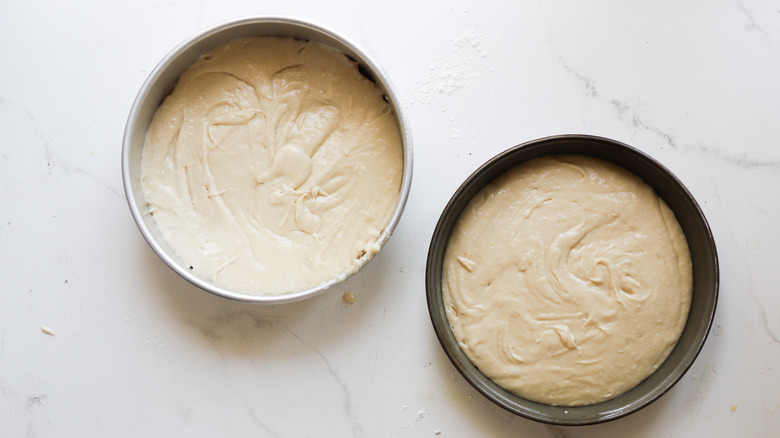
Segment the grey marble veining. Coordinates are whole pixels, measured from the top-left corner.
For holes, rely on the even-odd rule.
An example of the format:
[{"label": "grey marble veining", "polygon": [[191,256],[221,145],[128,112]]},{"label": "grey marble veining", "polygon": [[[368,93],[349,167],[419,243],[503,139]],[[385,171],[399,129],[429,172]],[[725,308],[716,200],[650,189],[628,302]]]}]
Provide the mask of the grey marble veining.
[{"label": "grey marble veining", "polygon": [[[389,2],[348,0],[341,5],[305,0],[295,3],[142,1],[107,6],[86,0],[0,5],[0,215],[0,436],[158,436],[547,437],[552,438],[750,436],[774,436],[780,425],[780,303],[774,272],[780,256],[780,235],[775,231],[780,212],[780,123],[780,5],[753,0],[702,3],[548,2]],[[425,301],[424,270],[430,237],[443,207],[464,178],[492,156],[523,141],[561,133],[584,133],[611,137],[645,150],[676,173],[700,203],[715,236],[721,263],[720,301],[712,331],[695,364],[674,388],[646,409],[614,422],[583,428],[564,428],[530,422],[493,405],[468,385],[447,359],[432,330]],[[378,256],[354,277],[313,300],[281,306],[259,307],[217,299],[182,280],[159,261],[138,232],[125,203],[120,172],[120,144],[130,105],[148,73],[178,41],[229,18],[260,13],[306,17],[342,32],[374,55],[399,89],[411,119],[415,165],[411,196],[397,230]],[[344,292],[356,294],[353,305],[341,299]]]}]

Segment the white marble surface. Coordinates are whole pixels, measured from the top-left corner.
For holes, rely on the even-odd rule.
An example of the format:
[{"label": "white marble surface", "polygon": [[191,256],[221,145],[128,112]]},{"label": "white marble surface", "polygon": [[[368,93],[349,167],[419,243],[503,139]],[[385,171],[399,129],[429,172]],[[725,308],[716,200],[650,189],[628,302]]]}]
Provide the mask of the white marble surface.
[{"label": "white marble surface", "polygon": [[[780,300],[777,273],[780,251],[780,46],[780,3],[745,0],[627,2],[621,1],[447,2],[354,0],[340,5],[319,1],[76,1],[0,2],[0,379],[0,437],[89,436],[420,437],[595,437],[780,436]],[[721,294],[713,331],[692,369],[672,391],[644,410],[609,424],[575,428],[551,427],[514,416],[488,402],[459,376],[438,345],[426,310],[423,275],[429,239],[442,208],[461,181],[488,158],[522,141],[559,133],[586,133],[610,137],[634,145],[669,166],[697,198],[714,232],[721,261]],[[225,19],[259,13],[294,15],[321,22],[352,38],[381,63],[396,85],[411,118],[415,152],[414,186],[402,221],[385,249],[360,273],[325,295],[298,304],[261,307],[225,301],[194,288],[166,268],[146,245],[131,218],[121,186],[120,155],[122,134],[131,103],[148,73],[167,52],[189,35]],[[348,290],[357,295],[354,305],[341,301]]]}]

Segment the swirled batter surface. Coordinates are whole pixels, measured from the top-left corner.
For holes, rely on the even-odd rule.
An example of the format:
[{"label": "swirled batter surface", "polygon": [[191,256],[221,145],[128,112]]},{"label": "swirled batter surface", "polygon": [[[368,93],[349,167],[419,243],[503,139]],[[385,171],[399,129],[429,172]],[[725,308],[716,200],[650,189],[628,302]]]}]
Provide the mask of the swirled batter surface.
[{"label": "swirled batter surface", "polygon": [[305,290],[357,267],[357,258],[378,251],[377,241],[391,217],[398,200],[403,170],[403,149],[394,114],[377,87],[358,72],[357,65],[340,52],[318,44],[286,38],[263,37],[233,40],[202,57],[184,73],[155,115],[147,135],[142,158],[142,180],[148,206],[165,241],[191,269],[203,277],[231,289],[260,294],[279,294]]},{"label": "swirled batter surface", "polygon": [[532,160],[507,172],[480,191],[461,214],[444,253],[443,296],[450,325],[465,354],[489,378],[506,389],[527,399],[551,405],[573,406],[593,404],[615,397],[637,385],[662,364],[677,342],[687,319],[692,293],[692,267],[686,239],[673,213],[648,185],[633,174],[607,162],[584,156],[551,156]]}]

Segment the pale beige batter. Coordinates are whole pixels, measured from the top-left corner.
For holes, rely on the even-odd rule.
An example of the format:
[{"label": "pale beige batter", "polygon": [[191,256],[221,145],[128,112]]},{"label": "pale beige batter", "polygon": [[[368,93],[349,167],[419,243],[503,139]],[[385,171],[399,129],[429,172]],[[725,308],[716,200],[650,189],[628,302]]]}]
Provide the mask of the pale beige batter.
[{"label": "pale beige batter", "polygon": [[357,260],[366,253],[371,257],[379,248],[377,242],[398,201],[403,170],[403,148],[394,115],[378,88],[359,73],[356,64],[339,52],[319,44],[291,39],[266,37],[234,40],[202,57],[185,72],[157,112],[148,132],[142,159],[142,177],[145,196],[156,223],[166,242],[194,272],[227,288],[256,294],[273,295],[304,290],[359,267]]},{"label": "pale beige batter", "polygon": [[661,365],[675,345],[687,320],[692,290],[692,267],[687,243],[674,214],[645,182],[623,169],[598,159],[571,155],[538,158],[510,170],[485,187],[463,211],[449,241],[444,260],[443,297],[448,319],[464,353],[485,375],[504,388],[527,399],[551,405],[572,406],[593,404],[615,397],[637,385]]}]

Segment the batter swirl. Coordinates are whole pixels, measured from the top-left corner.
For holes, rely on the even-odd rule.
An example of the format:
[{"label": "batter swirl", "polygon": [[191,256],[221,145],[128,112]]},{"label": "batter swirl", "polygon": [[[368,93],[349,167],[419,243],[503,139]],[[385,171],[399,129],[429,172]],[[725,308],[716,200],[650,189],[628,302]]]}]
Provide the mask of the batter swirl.
[{"label": "batter swirl", "polygon": [[685,237],[671,210],[644,181],[623,169],[595,158],[569,155],[539,158],[510,170],[485,187],[464,210],[452,234],[444,256],[443,293],[448,319],[463,351],[480,370],[499,385],[527,399],[553,405],[574,406],[598,403],[627,391],[649,376],[669,355],[684,328],[690,305],[692,286],[691,260]]},{"label": "batter swirl", "polygon": [[141,166],[145,197],[164,240],[194,272],[227,288],[258,294],[281,294],[308,289],[356,267],[357,258],[378,251],[376,242],[389,220],[398,201],[403,170],[403,150],[395,116],[376,85],[365,78],[345,55],[323,45],[286,38],[237,38],[198,59],[183,75],[155,115],[147,135]]}]

